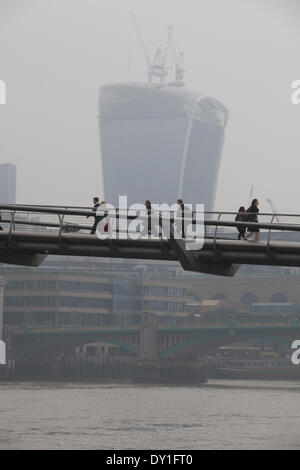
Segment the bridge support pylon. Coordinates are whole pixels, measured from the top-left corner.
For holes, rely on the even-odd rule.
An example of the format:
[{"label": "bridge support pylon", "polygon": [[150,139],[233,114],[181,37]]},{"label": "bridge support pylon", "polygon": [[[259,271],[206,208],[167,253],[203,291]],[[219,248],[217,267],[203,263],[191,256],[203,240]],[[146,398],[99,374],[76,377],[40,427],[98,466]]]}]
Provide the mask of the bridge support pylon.
[{"label": "bridge support pylon", "polygon": [[155,315],[147,312],[143,312],[141,318],[140,341],[140,360],[158,360],[158,350],[157,335],[155,327]]},{"label": "bridge support pylon", "polygon": [[201,383],[206,381],[206,372],[204,367],[197,360],[185,359],[164,359],[160,358],[159,353],[157,332],[155,326],[155,314],[144,312],[141,319],[140,340],[140,355],[136,362],[135,373],[132,381],[142,383],[172,383],[176,384]]},{"label": "bridge support pylon", "polygon": [[133,380],[135,382],[146,382],[146,383],[159,381],[161,369],[158,354],[158,350],[157,335],[155,327],[155,315],[147,312],[143,312],[141,317],[140,340],[140,355],[137,360]]}]

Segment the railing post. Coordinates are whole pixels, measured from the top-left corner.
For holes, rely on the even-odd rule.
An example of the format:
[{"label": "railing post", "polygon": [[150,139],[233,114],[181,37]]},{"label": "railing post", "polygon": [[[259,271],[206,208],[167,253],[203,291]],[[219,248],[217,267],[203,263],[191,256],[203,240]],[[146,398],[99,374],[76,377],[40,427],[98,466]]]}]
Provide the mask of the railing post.
[{"label": "railing post", "polygon": [[[269,229],[267,243],[267,248],[269,252],[270,243],[271,229],[272,231],[271,226]],[[273,215],[271,219],[271,224],[273,224],[273,222],[275,215]]]},{"label": "railing post", "polygon": [[60,227],[58,236],[59,244],[60,246],[61,244],[61,235],[63,230],[63,226],[64,214],[63,215],[59,214],[58,213],[59,223]]},{"label": "railing post", "polygon": [[[218,232],[218,225],[217,223],[215,227],[214,242],[214,253],[216,249],[217,230]],[[219,222],[221,217],[224,214],[221,212],[220,211],[217,222]]]},{"label": "railing post", "polygon": [[15,212],[14,210],[11,214],[11,218],[9,230],[8,239],[8,244],[11,248],[12,242],[12,232],[14,231],[15,227],[15,222],[14,224],[15,218]]}]

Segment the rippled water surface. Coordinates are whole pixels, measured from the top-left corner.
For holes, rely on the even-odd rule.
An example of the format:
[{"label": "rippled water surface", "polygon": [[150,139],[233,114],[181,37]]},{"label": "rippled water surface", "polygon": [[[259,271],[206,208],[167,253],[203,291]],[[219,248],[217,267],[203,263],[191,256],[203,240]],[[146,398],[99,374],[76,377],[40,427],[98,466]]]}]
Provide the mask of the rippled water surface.
[{"label": "rippled water surface", "polygon": [[209,384],[196,387],[180,387],[108,384],[48,383],[0,383],[0,449],[176,449],[300,449],[300,382],[258,382],[210,381]]}]

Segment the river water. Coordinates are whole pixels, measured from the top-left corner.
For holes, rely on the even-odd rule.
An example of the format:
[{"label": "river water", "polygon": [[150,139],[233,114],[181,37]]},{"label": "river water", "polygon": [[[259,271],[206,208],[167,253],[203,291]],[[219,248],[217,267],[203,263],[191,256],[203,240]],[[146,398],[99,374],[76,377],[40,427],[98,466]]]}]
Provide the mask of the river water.
[{"label": "river water", "polygon": [[95,449],[102,450],[149,449],[191,450],[206,449],[300,449],[300,382],[209,381],[209,384],[194,387],[80,383],[44,383],[30,382],[16,383],[0,382],[0,449]]}]

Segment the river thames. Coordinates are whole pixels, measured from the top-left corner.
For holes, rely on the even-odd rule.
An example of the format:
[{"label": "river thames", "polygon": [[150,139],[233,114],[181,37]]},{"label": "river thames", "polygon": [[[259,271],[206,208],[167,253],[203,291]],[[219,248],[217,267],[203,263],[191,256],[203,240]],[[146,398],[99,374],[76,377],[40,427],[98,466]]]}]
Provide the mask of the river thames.
[{"label": "river thames", "polygon": [[92,449],[103,450],[148,449],[190,450],[213,449],[300,449],[300,382],[213,381],[205,385],[190,387],[114,384],[76,383],[4,382],[0,383],[1,404],[0,409],[0,449]]}]

